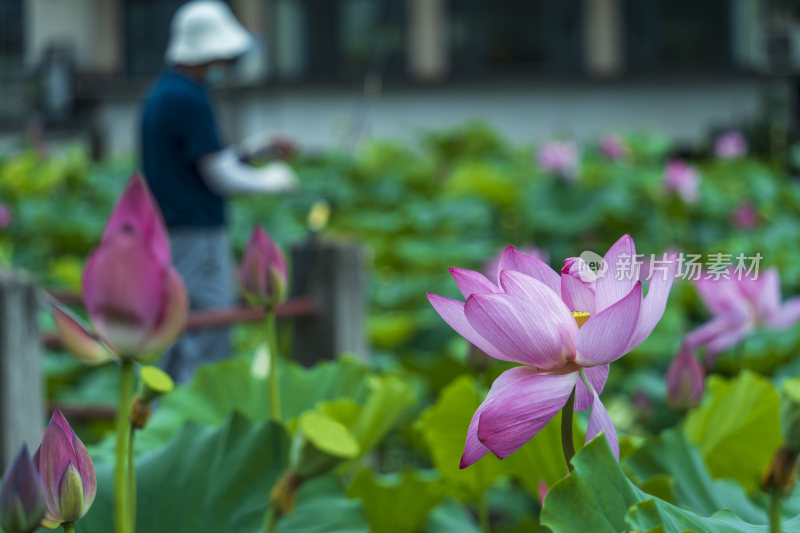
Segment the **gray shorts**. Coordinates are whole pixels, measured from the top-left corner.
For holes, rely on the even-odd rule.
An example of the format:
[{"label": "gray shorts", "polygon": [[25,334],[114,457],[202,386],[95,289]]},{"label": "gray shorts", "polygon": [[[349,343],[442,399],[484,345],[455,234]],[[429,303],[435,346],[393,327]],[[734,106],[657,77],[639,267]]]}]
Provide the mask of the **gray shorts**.
[{"label": "gray shorts", "polygon": [[[235,268],[229,241],[224,228],[169,229],[170,241],[174,266],[183,278],[189,297],[191,310],[204,310],[233,307],[236,300]],[[231,352],[230,327],[218,327],[185,332],[161,358],[159,364],[178,384],[187,381],[199,365],[227,358]]]}]

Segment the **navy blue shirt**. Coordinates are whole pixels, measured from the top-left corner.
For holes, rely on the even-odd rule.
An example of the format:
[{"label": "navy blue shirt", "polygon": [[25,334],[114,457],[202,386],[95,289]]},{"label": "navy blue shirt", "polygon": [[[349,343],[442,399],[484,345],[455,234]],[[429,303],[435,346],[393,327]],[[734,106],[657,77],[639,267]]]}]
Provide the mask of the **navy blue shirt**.
[{"label": "navy blue shirt", "polygon": [[225,224],[225,200],[209,188],[198,171],[198,161],[203,156],[222,149],[208,92],[203,85],[175,70],[166,70],[145,97],[141,120],[140,143],[143,173],[160,207],[168,227],[217,227]]}]

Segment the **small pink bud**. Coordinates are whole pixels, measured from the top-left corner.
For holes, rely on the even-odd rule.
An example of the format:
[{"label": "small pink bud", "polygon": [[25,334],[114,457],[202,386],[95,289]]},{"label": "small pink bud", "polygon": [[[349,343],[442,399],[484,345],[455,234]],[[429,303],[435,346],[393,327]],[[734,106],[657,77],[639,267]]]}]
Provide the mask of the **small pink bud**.
[{"label": "small pink bud", "polygon": [[572,182],[577,180],[578,176],[579,157],[577,145],[571,141],[564,141],[550,140],[541,145],[537,154],[537,160],[539,165],[543,171],[560,176],[564,180]]},{"label": "small pink bud", "polygon": [[72,429],[60,410],[56,409],[48,425],[39,448],[34,455],[33,462],[37,469],[42,482],[47,510],[42,521],[43,526],[53,529],[66,522],[74,522],[85,516],[95,499],[97,487],[95,472],[92,460],[85,446]]},{"label": "small pink bud", "polygon": [[694,168],[682,160],[678,159],[673,159],[667,163],[663,178],[664,191],[677,193],[686,203],[695,203],[699,198],[698,190],[699,184],[699,178]]},{"label": "small pink bud", "polygon": [[667,374],[667,399],[670,404],[679,408],[690,408],[699,404],[702,399],[704,388],[704,373],[692,349],[684,344],[681,348],[671,364]]},{"label": "small pink bud", "polygon": [[8,227],[12,224],[13,218],[13,213],[10,207],[4,204],[0,204],[0,229],[4,229]]},{"label": "small pink bud", "polygon": [[733,159],[745,155],[748,149],[748,145],[747,141],[742,133],[738,131],[731,131],[721,135],[716,139],[714,147],[714,152],[717,157],[723,159]]},{"label": "small pink bud", "polygon": [[613,134],[608,134],[601,139],[599,145],[600,152],[609,159],[616,160],[624,158],[628,153],[628,149],[623,140],[620,136]]},{"label": "small pink bud", "polygon": [[734,211],[732,218],[734,226],[740,229],[751,230],[755,228],[758,224],[758,214],[755,208],[748,202],[744,201],[739,204]]},{"label": "small pink bud", "polygon": [[23,446],[16,458],[3,476],[3,481],[0,487],[0,527],[7,533],[29,533],[37,528],[45,512],[45,503],[42,485],[28,450],[27,446]]},{"label": "small pink bud", "polygon": [[282,302],[286,297],[288,278],[288,273],[285,257],[279,246],[272,240],[264,229],[257,225],[253,230],[244,251],[240,268],[240,280],[243,292],[248,300],[260,305],[275,305]]}]

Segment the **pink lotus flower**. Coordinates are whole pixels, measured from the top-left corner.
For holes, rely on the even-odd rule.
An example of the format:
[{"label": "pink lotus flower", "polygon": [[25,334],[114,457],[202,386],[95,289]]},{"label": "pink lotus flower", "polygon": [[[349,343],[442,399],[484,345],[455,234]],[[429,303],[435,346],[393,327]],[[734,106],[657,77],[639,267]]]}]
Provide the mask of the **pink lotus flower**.
[{"label": "pink lotus flower", "polygon": [[0,486],[0,527],[7,533],[29,533],[37,529],[45,511],[45,502],[41,482],[26,445],[23,447],[2,478],[3,482]]},{"label": "pink lotus flower", "polygon": [[283,252],[262,227],[257,225],[252,232],[245,249],[240,268],[240,279],[243,291],[246,297],[254,303],[261,305],[275,305],[285,300],[288,274],[286,262]]},{"label": "pink lotus flower", "polygon": [[687,203],[695,203],[699,197],[698,193],[699,179],[694,167],[679,159],[673,159],[666,164],[663,180],[664,189],[668,192],[675,192]]},{"label": "pink lotus flower", "polygon": [[667,375],[667,399],[670,404],[679,408],[690,408],[699,404],[703,397],[705,375],[694,352],[688,345],[683,344],[670,365]]},{"label": "pink lotus flower", "polygon": [[97,487],[95,472],[92,460],[85,446],[72,429],[60,410],[56,409],[49,423],[39,448],[34,455],[33,460],[42,482],[47,510],[41,524],[48,529],[55,529],[63,523],[75,522],[86,514],[95,499]]},{"label": "pink lotus flower", "polygon": [[537,155],[538,164],[543,171],[561,176],[564,180],[573,181],[577,180],[578,174],[578,166],[579,162],[578,149],[575,143],[571,141],[563,141],[551,140],[542,144],[539,149]]},{"label": "pink lotus flower", "polygon": [[582,275],[583,259],[568,258],[561,276],[542,261],[519,253],[510,246],[502,256],[496,285],[478,272],[451,268],[451,274],[467,302],[456,301],[429,292],[428,299],[439,314],[453,329],[492,358],[523,364],[503,373],[495,380],[487,397],[477,410],[469,426],[461,469],[473,464],[490,450],[501,459],[507,457],[535,435],[565,404],[575,388],[575,410],[592,409],[587,434],[587,441],[604,431],[606,439],[618,458],[619,450],[615,429],[599,397],[608,375],[610,363],[636,347],[649,336],[663,313],[674,276],[676,261],[670,258],[666,275],[653,277],[647,296],[643,300],[641,282],[634,276],[616,276],[636,254],[633,240],[626,234],[604,256],[605,266],[596,277]]},{"label": "pink lotus flower", "polygon": [[749,202],[743,201],[736,208],[733,213],[732,220],[735,227],[746,230],[753,230],[758,224],[758,214],[755,208]]},{"label": "pink lotus flower", "polygon": [[748,145],[747,141],[741,132],[737,131],[730,131],[717,137],[714,147],[714,152],[717,157],[723,159],[730,159],[739,157],[745,155],[748,149]]},{"label": "pink lotus flower", "polygon": [[13,213],[10,207],[4,204],[0,204],[0,229],[4,229],[10,226],[13,220]]},{"label": "pink lotus flower", "polygon": [[619,135],[611,134],[606,135],[600,140],[599,147],[600,152],[609,159],[616,160],[626,157],[628,153],[628,149],[622,138]]},{"label": "pink lotus flower", "polygon": [[695,287],[712,316],[711,320],[688,334],[685,341],[690,348],[705,346],[708,357],[707,366],[711,365],[715,356],[724,350],[738,343],[760,325],[772,330],[783,330],[795,324],[800,318],[800,295],[792,298],[782,304],[781,300],[779,275],[776,269],[771,268],[757,276],[738,275],[732,271],[726,272],[727,278],[711,279],[707,276],[694,282]]},{"label": "pink lotus flower", "polygon": [[74,319],[57,307],[54,313],[56,324],[66,345],[79,357],[90,362],[97,362],[109,351],[120,357],[148,361],[157,356],[178,337],[184,326],[188,310],[188,299],[182,279],[172,266],[169,243],[163,221],[141,176],[133,176],[109,219],[100,244],[90,257],[82,278],[85,307],[102,343],[97,340]]},{"label": "pink lotus flower", "polygon": [[[487,261],[483,267],[483,270],[489,277],[497,279],[499,272],[500,261],[506,248],[503,248],[494,256]],[[524,246],[517,249],[518,252],[540,260],[546,263],[549,261],[549,254],[548,252],[537,247],[529,246]]]}]

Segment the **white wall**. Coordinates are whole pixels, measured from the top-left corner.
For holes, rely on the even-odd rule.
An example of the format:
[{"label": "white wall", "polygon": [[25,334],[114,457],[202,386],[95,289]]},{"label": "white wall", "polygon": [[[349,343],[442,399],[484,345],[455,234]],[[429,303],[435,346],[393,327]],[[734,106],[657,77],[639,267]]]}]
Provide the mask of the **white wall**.
[{"label": "white wall", "polygon": [[[724,125],[758,115],[763,82],[755,80],[693,82],[585,83],[444,88],[387,90],[375,100],[368,102],[355,92],[310,90],[271,90],[218,96],[221,127],[229,140],[235,142],[248,136],[267,131],[281,132],[312,148],[348,145],[356,129],[368,137],[412,139],[418,131],[450,127],[472,119],[487,120],[514,142],[530,142],[556,134],[586,138],[612,130],[659,129],[679,139],[689,141],[699,139],[711,125]],[[136,147],[137,102],[115,100],[102,105],[99,118],[113,153],[128,153]]]}]

